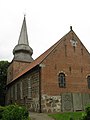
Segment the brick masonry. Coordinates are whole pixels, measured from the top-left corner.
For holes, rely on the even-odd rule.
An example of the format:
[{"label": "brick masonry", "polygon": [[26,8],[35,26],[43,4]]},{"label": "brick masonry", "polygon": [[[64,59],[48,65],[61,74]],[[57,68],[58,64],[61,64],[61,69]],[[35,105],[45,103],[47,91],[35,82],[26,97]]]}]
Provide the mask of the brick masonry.
[{"label": "brick masonry", "polygon": [[[71,31],[63,37],[60,41],[58,45],[54,48],[40,64],[43,66],[39,65],[38,65],[20,77],[15,80],[15,81],[8,85],[7,90],[7,103],[8,103],[12,100],[12,102],[16,102],[27,106],[29,110],[39,112],[41,106],[42,113],[43,112],[53,112],[72,111],[77,111],[84,110],[86,103],[87,105],[90,101],[90,90],[88,87],[87,77],[90,76],[90,55],[89,53],[80,40],[77,36],[73,31]],[[13,61],[10,66],[8,70],[8,79],[7,83],[9,83],[15,76],[26,68],[29,64],[30,63],[25,63]],[[15,89],[14,88],[15,84],[20,83],[21,80],[23,84],[23,97],[24,98],[20,99],[20,87],[18,90],[18,99],[14,101],[14,96],[12,99],[11,97],[11,88]],[[59,73],[64,73],[65,75],[66,84],[65,88],[59,87],[58,77]],[[30,79],[31,83],[31,98],[28,98],[28,79]],[[75,45],[73,46],[72,40],[76,41]],[[39,71],[37,66],[41,67],[40,71]]]},{"label": "brick masonry", "polygon": [[28,67],[29,64],[30,66],[30,62],[26,62],[18,61],[12,61],[8,69],[7,76],[7,83],[8,83],[13,80],[16,76],[26,68]]},{"label": "brick masonry", "polygon": [[[72,92],[79,92],[90,93],[90,89],[88,89],[87,78],[90,74],[90,55],[89,53],[79,39],[73,32],[72,30],[71,32],[64,37],[62,38],[60,43],[47,57],[42,63],[45,67],[43,67],[41,71],[42,77],[41,75],[42,83],[42,93],[50,95],[57,95],[61,93]],[[65,74],[66,80],[66,88],[60,88],[58,84],[58,76],[61,72]],[[70,40],[72,39],[72,35],[75,40],[77,40],[77,46],[74,48],[71,44]],[[83,49],[83,53],[82,51]],[[65,47],[66,46],[68,47]]]}]

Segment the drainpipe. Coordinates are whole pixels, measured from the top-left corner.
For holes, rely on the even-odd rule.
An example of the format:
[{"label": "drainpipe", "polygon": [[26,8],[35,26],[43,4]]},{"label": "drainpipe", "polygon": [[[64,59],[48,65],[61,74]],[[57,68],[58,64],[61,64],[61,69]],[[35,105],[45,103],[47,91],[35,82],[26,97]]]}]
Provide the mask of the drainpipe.
[{"label": "drainpipe", "polygon": [[41,110],[41,66],[39,64],[39,113],[43,112]]}]

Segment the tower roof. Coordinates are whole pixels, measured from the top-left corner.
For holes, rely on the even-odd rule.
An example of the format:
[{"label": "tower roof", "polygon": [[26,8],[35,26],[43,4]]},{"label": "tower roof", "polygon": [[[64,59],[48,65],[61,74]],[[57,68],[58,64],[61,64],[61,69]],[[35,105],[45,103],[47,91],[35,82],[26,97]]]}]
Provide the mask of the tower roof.
[{"label": "tower roof", "polygon": [[27,29],[25,15],[24,18],[21,30],[19,38],[18,44],[24,44],[29,45],[27,32]]},{"label": "tower roof", "polygon": [[19,38],[18,43],[13,50],[14,58],[14,60],[22,61],[31,62],[33,61],[33,58],[31,57],[33,53],[33,51],[31,47],[29,45],[28,38],[27,29],[25,15],[24,18],[21,30]]}]

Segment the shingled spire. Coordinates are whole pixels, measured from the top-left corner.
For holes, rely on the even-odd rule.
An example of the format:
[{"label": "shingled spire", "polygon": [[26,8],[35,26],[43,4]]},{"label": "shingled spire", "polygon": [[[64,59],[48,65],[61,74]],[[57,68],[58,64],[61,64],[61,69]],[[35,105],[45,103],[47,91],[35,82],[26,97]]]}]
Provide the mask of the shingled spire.
[{"label": "shingled spire", "polygon": [[24,18],[22,26],[20,35],[19,39],[18,44],[24,44],[29,45],[27,32],[26,22],[25,15]]},{"label": "shingled spire", "polygon": [[31,62],[33,61],[33,58],[31,57],[33,53],[33,51],[31,47],[29,45],[27,31],[26,22],[25,15],[24,18],[21,30],[19,38],[18,43],[13,50],[14,58],[14,60],[20,61]]}]

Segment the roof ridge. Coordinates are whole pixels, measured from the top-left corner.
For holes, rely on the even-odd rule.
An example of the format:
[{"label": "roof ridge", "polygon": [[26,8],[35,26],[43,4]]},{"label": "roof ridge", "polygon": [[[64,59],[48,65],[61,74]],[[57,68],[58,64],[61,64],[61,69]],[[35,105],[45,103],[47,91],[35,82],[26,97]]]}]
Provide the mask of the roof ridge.
[{"label": "roof ridge", "polygon": [[[50,49],[51,49],[51,47],[53,48],[46,56],[40,63],[53,51],[60,43],[63,38],[68,34],[72,31],[70,31],[61,38],[53,45],[48,49],[43,53],[43,54]],[[40,57],[42,55],[41,53]],[[38,59],[38,58],[37,57],[37,59]]]},{"label": "roof ridge", "polygon": [[[13,79],[10,83],[17,79],[18,78],[22,75],[24,74],[36,66],[43,62],[50,53],[58,46],[63,38],[68,35],[71,31],[70,31],[66,34],[53,45],[43,53],[37,58],[33,61],[30,63],[30,65],[19,74],[14,78]],[[8,82],[8,84],[9,84],[9,83]]]}]

